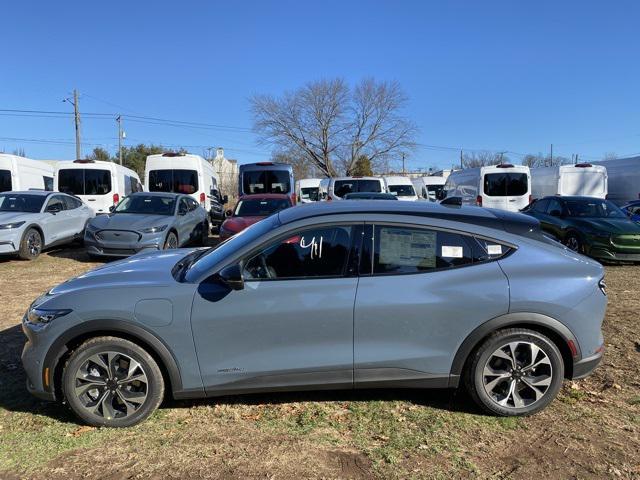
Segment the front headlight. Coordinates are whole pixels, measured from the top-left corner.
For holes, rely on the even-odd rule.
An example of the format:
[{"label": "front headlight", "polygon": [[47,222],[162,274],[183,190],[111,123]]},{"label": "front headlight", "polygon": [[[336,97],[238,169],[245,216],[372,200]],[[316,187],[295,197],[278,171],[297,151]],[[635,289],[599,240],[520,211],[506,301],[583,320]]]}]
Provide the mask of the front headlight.
[{"label": "front headlight", "polygon": [[22,222],[17,222],[2,224],[0,224],[0,230],[8,230],[18,228],[24,225],[25,221],[20,221]]},{"label": "front headlight", "polygon": [[36,307],[29,310],[27,317],[27,321],[31,324],[40,326],[45,325],[49,323],[55,319],[63,316],[68,314],[73,310],[67,309],[41,309]]},{"label": "front headlight", "polygon": [[161,225],[163,226],[158,226],[146,228],[141,230],[141,232],[147,234],[152,233],[156,233],[164,231],[167,227],[169,225]]}]

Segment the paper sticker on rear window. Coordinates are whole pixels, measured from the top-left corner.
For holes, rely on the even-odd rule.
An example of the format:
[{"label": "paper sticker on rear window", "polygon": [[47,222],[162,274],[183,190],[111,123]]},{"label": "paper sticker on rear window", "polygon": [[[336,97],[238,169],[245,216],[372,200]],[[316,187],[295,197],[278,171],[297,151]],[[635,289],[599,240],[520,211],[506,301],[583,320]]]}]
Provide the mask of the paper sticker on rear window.
[{"label": "paper sticker on rear window", "polygon": [[379,263],[387,265],[416,266],[420,268],[435,268],[436,264],[436,232],[416,231],[392,228],[380,228],[380,246]]},{"label": "paper sticker on rear window", "polygon": [[463,256],[463,247],[459,246],[444,246],[443,244],[441,253],[442,257],[449,258],[462,258]]},{"label": "paper sticker on rear window", "polygon": [[490,255],[502,255],[502,245],[491,244],[487,244],[487,253]]}]

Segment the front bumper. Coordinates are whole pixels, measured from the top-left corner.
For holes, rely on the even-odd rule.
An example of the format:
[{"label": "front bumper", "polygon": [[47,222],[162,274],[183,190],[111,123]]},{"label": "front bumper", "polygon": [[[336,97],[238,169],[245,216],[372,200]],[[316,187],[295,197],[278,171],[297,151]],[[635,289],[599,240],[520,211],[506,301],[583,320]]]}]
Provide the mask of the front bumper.
[{"label": "front bumper", "polygon": [[591,235],[587,235],[586,253],[593,258],[606,262],[640,262],[640,242],[628,244],[617,244],[610,238],[604,238]]},{"label": "front bumper", "polygon": [[25,228],[19,228],[15,229],[5,230],[0,230],[0,254],[14,254],[19,250],[23,232]]},{"label": "front bumper", "polygon": [[84,243],[88,254],[95,256],[114,257],[127,257],[145,251],[149,251],[160,250],[164,242],[164,233],[155,235],[145,235],[139,234],[139,239],[135,241],[102,241],[95,237],[95,232],[85,231]]}]

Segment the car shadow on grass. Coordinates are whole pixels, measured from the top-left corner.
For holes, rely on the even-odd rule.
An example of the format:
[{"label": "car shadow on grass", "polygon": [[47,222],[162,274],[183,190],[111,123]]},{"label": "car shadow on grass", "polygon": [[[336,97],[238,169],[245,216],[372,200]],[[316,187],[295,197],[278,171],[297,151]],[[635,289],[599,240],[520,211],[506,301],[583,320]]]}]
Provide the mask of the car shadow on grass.
[{"label": "car shadow on grass", "polygon": [[[162,408],[190,408],[198,406],[222,404],[227,405],[261,405],[303,402],[342,402],[403,401],[418,405],[455,412],[481,413],[475,406],[463,390],[433,389],[426,390],[416,389],[364,389],[362,390],[334,390],[256,393],[241,395],[224,396],[206,399],[190,400],[175,400],[169,399],[164,402]],[[0,331],[0,409],[16,412],[24,412],[44,415],[63,422],[78,422],[68,409],[58,403],[42,401],[32,396],[26,389],[26,375],[21,363],[20,355],[26,339],[19,325]]]}]

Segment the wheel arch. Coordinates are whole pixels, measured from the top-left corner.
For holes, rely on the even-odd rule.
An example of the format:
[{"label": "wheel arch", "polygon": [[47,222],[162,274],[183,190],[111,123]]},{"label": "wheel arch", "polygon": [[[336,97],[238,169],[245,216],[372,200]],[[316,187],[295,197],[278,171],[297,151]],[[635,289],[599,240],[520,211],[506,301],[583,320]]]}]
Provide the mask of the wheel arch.
[{"label": "wheel arch", "polygon": [[84,342],[92,338],[107,336],[122,338],[137,344],[151,355],[157,363],[161,371],[166,385],[166,392],[171,392],[172,396],[183,389],[180,370],[177,362],[170,350],[160,339],[143,327],[121,320],[95,320],[77,326],[68,330],[54,342],[45,356],[43,374],[45,376],[48,368],[52,376],[50,390],[54,395],[56,399],[62,399],[61,386],[63,369],[66,361],[73,351]]},{"label": "wheel arch", "polygon": [[21,244],[27,231],[32,228],[38,231],[42,239],[42,251],[48,244],[47,239],[45,236],[43,228],[38,224],[36,223],[31,223],[31,224],[27,226],[24,230],[24,231],[20,240]]},{"label": "wheel arch", "polygon": [[[490,335],[496,331],[508,328],[526,328],[545,335],[556,344],[562,355],[565,371],[564,378],[572,378],[574,361],[581,357],[578,341],[571,331],[559,321],[551,317],[537,313],[518,312],[520,313],[512,313],[493,318],[478,327],[470,333],[462,343],[455,354],[450,373],[449,386],[453,388],[458,386],[462,375],[467,365],[468,360],[480,344]],[[575,351],[574,356],[570,343]]]}]

